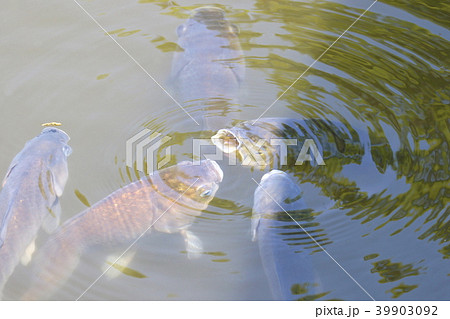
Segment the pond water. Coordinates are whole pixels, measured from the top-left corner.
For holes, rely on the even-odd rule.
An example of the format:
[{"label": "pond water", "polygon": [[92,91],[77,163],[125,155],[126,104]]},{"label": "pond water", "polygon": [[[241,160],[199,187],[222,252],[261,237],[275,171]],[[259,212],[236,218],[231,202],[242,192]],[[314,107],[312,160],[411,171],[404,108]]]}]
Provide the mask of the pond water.
[{"label": "pond water", "polygon": [[[136,61],[162,86],[167,87],[173,55],[177,48],[177,27],[187,19],[191,9],[211,4],[225,10],[227,18],[240,29],[239,37],[246,62],[245,82],[239,97],[241,112],[225,114],[227,122],[256,119],[279,97],[264,117],[318,118],[336,120],[365,132],[372,152],[360,162],[352,162],[343,166],[327,165],[320,179],[303,175],[301,168],[290,169],[301,185],[304,198],[314,216],[315,238],[336,262],[308,238],[299,238],[299,247],[316,247],[309,252],[324,294],[320,296],[298,295],[303,299],[338,300],[448,300],[450,296],[449,146],[450,93],[448,89],[449,45],[449,6],[445,1],[425,0],[411,2],[406,0],[378,1],[325,54],[321,55],[374,1],[337,1],[222,1],[218,3],[200,3],[196,1],[106,0],[79,1],[80,5],[102,26],[104,31],[73,1],[6,1],[2,2],[0,45],[0,146],[0,172],[6,172],[10,162],[28,140],[39,133],[41,123],[58,121],[71,137],[72,154],[69,158],[70,177],[61,201],[63,222],[85,209],[80,193],[92,204],[138,177],[135,171],[126,168],[126,140],[145,128],[172,137],[172,144],[180,146],[172,154],[172,164],[192,156],[189,152],[189,137],[200,133],[197,126],[143,70]],[[102,277],[82,296],[81,300],[269,300],[272,296],[261,265],[257,244],[251,241],[250,228],[254,191],[263,172],[240,166],[228,167],[225,159],[221,163],[225,176],[216,197],[190,228],[203,242],[205,253],[198,259],[188,260],[181,235],[154,232],[137,242],[135,257],[128,267],[145,276],[122,275],[113,279]],[[51,299],[57,300],[75,300],[102,274],[100,252],[92,251],[83,255],[79,266],[71,277]],[[18,266],[4,290],[4,300],[18,300],[29,282],[29,267]],[[135,62],[106,34],[104,29],[133,57]],[[37,245],[46,241],[43,233]],[[307,69],[320,56],[319,61]]]}]

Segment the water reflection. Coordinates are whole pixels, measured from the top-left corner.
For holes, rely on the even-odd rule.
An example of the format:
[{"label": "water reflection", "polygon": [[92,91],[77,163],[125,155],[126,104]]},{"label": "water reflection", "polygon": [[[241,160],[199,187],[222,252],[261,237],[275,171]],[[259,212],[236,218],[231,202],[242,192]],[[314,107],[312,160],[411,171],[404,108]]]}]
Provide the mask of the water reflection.
[{"label": "water reflection", "polygon": [[[289,168],[300,181],[314,185],[349,217],[364,224],[370,223],[373,234],[395,222],[394,229],[389,226],[391,236],[399,235],[410,226],[420,231],[415,238],[438,241],[441,245],[438,251],[446,258],[450,258],[448,246],[441,247],[449,240],[448,226],[449,222],[448,196],[448,130],[447,123],[449,102],[445,76],[448,44],[443,31],[432,23],[446,27],[442,5],[421,1],[407,8],[405,2],[380,1],[379,9],[366,14],[319,61],[282,96],[273,114],[288,114],[294,117],[342,122],[351,131],[356,131],[370,147],[362,159],[345,162],[330,158],[319,174],[307,166]],[[232,21],[240,26],[239,37],[248,68],[266,75],[266,80],[280,96],[298,77],[363,11],[371,2],[358,8],[335,2],[255,1],[253,10],[223,7]],[[238,213],[249,208],[232,198],[214,200],[210,211],[220,210],[222,214]],[[169,1],[155,2],[169,14],[185,19],[191,6],[181,7]],[[419,18],[406,20],[386,13],[394,6],[410,12]],[[267,106],[251,103],[242,103],[244,113],[250,109],[254,120]],[[263,31],[270,30],[274,37],[270,38]],[[420,19],[428,19],[432,24],[424,24]],[[334,245],[340,238],[333,238]],[[251,88],[261,93],[257,87]],[[417,228],[418,219],[421,226]]]},{"label": "water reflection", "polygon": [[409,292],[418,287],[418,285],[407,285],[403,283],[402,283],[397,286],[387,291],[391,293],[392,293],[392,298],[397,299],[395,298],[399,298],[402,295]]},{"label": "water reflection", "polygon": [[[448,298],[448,292],[428,284],[448,280],[449,239],[448,142],[449,95],[448,90],[448,9],[443,2],[429,0],[407,1],[381,0],[366,14],[290,89],[284,94],[267,115],[338,122],[352,130],[365,132],[371,151],[364,153],[364,160],[345,163],[330,159],[319,175],[307,166],[290,170],[301,183],[316,191],[325,202],[318,210],[314,220],[327,235],[323,241],[356,278],[378,298]],[[174,152],[169,165],[193,157],[190,139],[202,135],[172,101],[164,101],[162,92],[144,80],[145,76],[129,66],[126,55],[122,61],[102,31],[74,15],[72,7],[61,13],[61,24],[44,8],[35,19],[36,13],[16,4],[17,10],[7,6],[4,12],[7,30],[1,38],[14,50],[7,50],[3,64],[6,74],[16,74],[11,81],[5,77],[4,107],[8,107],[3,123],[5,152],[21,139],[9,134],[19,120],[23,127],[31,126],[37,117],[58,115],[73,131],[78,157],[72,166],[77,172],[70,180],[72,189],[80,189],[81,193],[68,192],[66,220],[78,210],[82,194],[91,200],[142,177],[143,173],[125,166],[124,141],[144,127],[173,137]],[[239,38],[247,65],[245,87],[249,92],[235,103],[225,97],[216,105],[230,104],[226,113],[214,112],[214,116],[228,121],[256,119],[274,99],[280,96],[298,77],[373,1],[260,1],[220,4],[230,22],[240,27]],[[247,241],[254,187],[243,181],[261,177],[244,167],[224,168],[225,174],[223,187],[196,225],[209,244],[208,251],[227,254],[216,258],[231,260],[225,263],[183,264],[183,260],[163,249],[147,246],[139,257],[150,256],[132,269],[142,270],[142,264],[156,263],[152,280],[159,280],[154,291],[147,281],[140,287],[123,279],[119,295],[113,284],[99,287],[91,296],[100,299],[136,298],[163,299],[216,298],[269,299],[268,288],[261,285],[263,274],[238,261],[241,256],[256,259],[253,247],[241,244]],[[141,0],[118,9],[115,4],[100,1],[85,3],[93,13],[110,12],[99,20],[144,65],[162,81],[168,77],[173,53],[181,50],[175,34],[177,25],[184,23],[198,3]],[[351,285],[336,281],[325,298],[341,299],[362,298]],[[225,280],[230,288],[217,291],[204,286],[186,295],[180,282],[200,280],[204,278],[220,286]],[[394,282],[379,283],[381,273],[392,279],[397,271],[418,268],[418,264],[407,259],[409,253],[424,261],[417,275],[404,277]],[[386,267],[392,272],[372,272],[378,256],[389,261]],[[89,282],[81,270],[76,279],[65,287],[69,294],[72,288]],[[189,110],[199,110],[207,101],[191,99]],[[167,259],[183,265],[184,278],[167,263]],[[319,196],[307,196],[309,206],[317,209]],[[20,275],[27,272],[23,269],[9,288],[25,284]],[[323,260],[325,272],[332,271],[328,260]],[[27,18],[17,23],[12,20],[15,15]],[[295,292],[305,291],[304,286],[292,286]],[[122,15],[124,7],[134,13],[129,16]],[[43,64],[48,81],[42,81]],[[73,22],[73,30],[67,27],[67,21]],[[293,237],[304,240],[299,231]],[[197,269],[206,269],[199,278]],[[216,276],[226,269],[227,276]],[[161,27],[154,31],[153,21]],[[89,162],[87,154],[96,154]],[[371,253],[371,262],[363,261]],[[171,241],[163,238],[164,247]],[[9,157],[1,162],[8,166]],[[80,60],[80,51],[87,54]]]},{"label": "water reflection", "polygon": [[[389,195],[381,188],[376,195],[369,196],[360,191],[358,185],[340,183],[331,189],[328,177],[323,183],[329,194],[345,208],[349,209],[348,215],[366,222],[380,216],[390,216],[392,220],[404,219],[404,226],[398,232],[410,225],[421,216],[426,216],[424,223],[434,223],[417,238],[437,240],[445,244],[450,238],[447,229],[449,224],[448,193],[448,128],[446,122],[449,114],[443,61],[449,61],[446,52],[448,41],[431,31],[395,17],[369,12],[321,58],[320,62],[295,84],[281,99],[287,107],[306,117],[320,117],[344,119],[355,125],[362,125],[368,130],[372,148],[372,158],[379,170],[391,175],[392,180],[404,179],[409,186],[408,190],[396,196]],[[258,22],[281,23],[283,32],[277,35],[287,44],[282,48],[286,52],[297,52],[306,59],[304,63],[271,52],[265,56],[247,57],[248,67],[269,70],[269,80],[283,90],[307,67],[309,62],[321,54],[333,40],[363,11],[330,1],[315,4],[290,1],[256,1],[255,5],[259,11]],[[442,15],[439,6],[426,5],[425,1],[411,7],[415,14],[430,19],[432,14]],[[405,3],[384,1],[397,6],[405,8]],[[392,167],[394,172],[385,172],[388,166]],[[427,8],[424,12],[417,8]],[[329,177],[335,174],[329,171]]]},{"label": "water reflection", "polygon": [[384,283],[396,281],[408,276],[416,276],[420,274],[421,267],[414,268],[412,264],[393,263],[388,259],[384,260],[380,260],[373,263],[373,267],[371,271],[373,273],[377,273],[383,278],[378,282]]}]

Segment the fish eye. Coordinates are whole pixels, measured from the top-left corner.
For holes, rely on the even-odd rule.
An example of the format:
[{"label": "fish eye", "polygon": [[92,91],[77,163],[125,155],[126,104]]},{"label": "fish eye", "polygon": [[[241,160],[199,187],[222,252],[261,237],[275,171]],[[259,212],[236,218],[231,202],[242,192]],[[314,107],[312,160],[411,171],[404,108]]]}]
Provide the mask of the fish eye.
[{"label": "fish eye", "polygon": [[65,156],[68,157],[72,152],[72,148],[70,146],[66,145],[65,144],[62,148],[62,150]]},{"label": "fish eye", "polygon": [[212,193],[212,192],[210,189],[208,190],[203,191],[200,195],[201,198],[202,196],[202,198],[210,196]]},{"label": "fish eye", "polygon": [[186,29],[186,27],[183,23],[181,26],[180,24],[177,28],[177,33],[178,37],[182,36]]}]

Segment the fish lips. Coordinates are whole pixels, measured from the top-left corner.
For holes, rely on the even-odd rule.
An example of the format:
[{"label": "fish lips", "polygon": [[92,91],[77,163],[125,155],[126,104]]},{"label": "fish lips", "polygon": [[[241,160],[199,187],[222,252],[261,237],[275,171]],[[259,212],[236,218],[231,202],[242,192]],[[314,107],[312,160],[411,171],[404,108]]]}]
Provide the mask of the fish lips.
[{"label": "fish lips", "polygon": [[235,152],[241,148],[242,144],[242,143],[239,137],[232,131],[228,129],[220,129],[215,135],[211,137],[211,139],[212,143],[218,147],[219,149],[225,153],[231,153]]}]

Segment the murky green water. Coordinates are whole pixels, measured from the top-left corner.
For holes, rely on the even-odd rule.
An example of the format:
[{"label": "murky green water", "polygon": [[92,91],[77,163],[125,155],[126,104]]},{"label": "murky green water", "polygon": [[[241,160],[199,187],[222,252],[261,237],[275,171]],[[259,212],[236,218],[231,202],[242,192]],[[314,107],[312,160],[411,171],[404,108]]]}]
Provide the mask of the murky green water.
[{"label": "murky green water", "polygon": [[[329,163],[320,178],[305,174],[300,168],[291,169],[301,183],[305,198],[314,215],[315,238],[364,289],[377,300],[449,299],[449,170],[449,92],[448,88],[449,44],[448,18],[450,9],[445,1],[378,1],[311,69],[307,69],[354,21],[373,1],[223,1],[218,5],[240,29],[240,39],[247,65],[245,85],[239,98],[242,112],[228,114],[227,121],[256,119],[276,98],[281,97],[265,115],[333,119],[365,131],[371,154],[343,166]],[[149,77],[73,1],[5,1],[0,12],[0,63],[2,72],[0,76],[1,139],[0,172],[5,172],[11,160],[27,140],[38,134],[42,122],[59,121],[70,136],[73,153],[69,159],[70,178],[62,199],[63,221],[86,208],[76,193],[82,193],[91,204],[136,178],[125,166],[125,141],[145,127],[173,137],[172,143],[182,145],[172,158],[174,162],[190,157],[188,137],[200,133],[195,125]],[[154,233],[138,242],[138,252],[129,267],[146,277],[123,275],[115,279],[101,278],[82,299],[180,300],[263,300],[272,298],[261,265],[256,244],[250,241],[250,221],[253,192],[256,186],[251,178],[259,179],[262,174],[243,167],[224,167],[225,178],[215,200],[191,228],[204,242],[205,254],[199,260],[187,260],[181,236]],[[211,4],[192,1],[124,1],[80,1],[81,5],[162,85],[166,86],[177,39],[176,30],[194,7]],[[366,300],[370,297],[319,248],[311,254],[325,295],[320,299]],[[81,265],[52,299],[76,299],[102,272],[98,251],[83,255]],[[6,287],[5,299],[18,299],[28,283],[29,269],[20,265]],[[298,240],[300,247],[311,247],[315,244],[306,238]],[[306,69],[307,71],[284,95],[280,96]]]}]

